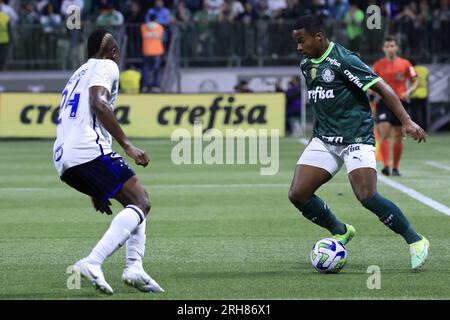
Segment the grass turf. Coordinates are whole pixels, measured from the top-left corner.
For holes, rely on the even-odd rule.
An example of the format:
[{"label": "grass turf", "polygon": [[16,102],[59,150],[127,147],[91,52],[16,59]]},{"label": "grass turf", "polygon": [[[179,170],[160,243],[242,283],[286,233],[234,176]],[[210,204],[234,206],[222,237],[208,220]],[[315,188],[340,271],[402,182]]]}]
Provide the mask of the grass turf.
[{"label": "grass turf", "polygon": [[[309,261],[310,248],[318,239],[329,236],[327,232],[304,219],[287,200],[287,193],[297,158],[304,148],[297,140],[285,138],[280,142],[280,172],[274,176],[260,176],[257,165],[173,165],[169,155],[174,144],[167,140],[137,140],[136,144],[148,152],[152,160],[151,166],[144,168],[133,166],[139,177],[149,190],[152,206],[147,232],[146,270],[167,290],[165,294],[144,294],[127,287],[120,280],[124,259],[123,249],[108,259],[104,266],[105,276],[116,292],[112,297],[100,296],[84,278],[80,290],[68,290],[66,269],[78,259],[87,255],[107,228],[111,219],[96,212],[91,208],[89,199],[60,182],[53,167],[51,155],[52,141],[45,140],[27,141],[0,141],[0,298],[5,299],[341,299],[450,299],[450,293],[450,217],[439,212],[380,182],[378,191],[398,204],[419,232],[427,236],[431,243],[431,256],[424,272],[411,274],[408,248],[403,239],[382,225],[375,216],[360,205],[353,195],[344,170],[318,192],[340,218],[356,227],[357,235],[349,245],[349,260],[343,271],[336,275],[323,275],[314,271]],[[449,134],[431,136],[424,146],[407,139],[401,166],[402,177],[394,179],[450,207],[450,172],[430,165],[427,161],[434,161],[450,167]],[[374,264],[381,268],[381,290],[369,290],[367,267]],[[114,213],[121,208],[114,203]]]}]

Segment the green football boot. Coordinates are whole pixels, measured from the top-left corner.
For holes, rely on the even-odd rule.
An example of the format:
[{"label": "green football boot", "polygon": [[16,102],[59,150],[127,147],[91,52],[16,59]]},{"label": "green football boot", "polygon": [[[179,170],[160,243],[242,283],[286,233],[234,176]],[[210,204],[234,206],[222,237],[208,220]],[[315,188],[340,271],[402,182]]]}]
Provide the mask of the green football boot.
[{"label": "green football boot", "polygon": [[333,239],[334,238],[339,241],[343,244],[346,245],[354,236],[356,232],[355,228],[351,225],[349,224],[345,224],[346,228],[346,232],[344,234],[340,235],[333,235]]},{"label": "green football boot", "polygon": [[428,256],[430,243],[429,242],[423,235],[421,240],[414,243],[410,244],[410,250],[412,269],[413,272],[418,271],[424,265],[427,260]]}]

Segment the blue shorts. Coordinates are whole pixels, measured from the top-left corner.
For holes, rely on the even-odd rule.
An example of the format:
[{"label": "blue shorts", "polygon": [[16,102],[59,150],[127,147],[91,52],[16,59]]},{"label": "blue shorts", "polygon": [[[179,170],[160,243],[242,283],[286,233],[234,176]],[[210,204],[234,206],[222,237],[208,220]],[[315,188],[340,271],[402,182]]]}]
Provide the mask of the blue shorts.
[{"label": "blue shorts", "polygon": [[114,152],[98,157],[93,160],[86,163],[75,166],[68,169],[62,174],[61,179],[63,181],[75,189],[85,194],[105,202],[110,198],[114,197],[128,179],[135,175],[133,171],[123,159]]}]

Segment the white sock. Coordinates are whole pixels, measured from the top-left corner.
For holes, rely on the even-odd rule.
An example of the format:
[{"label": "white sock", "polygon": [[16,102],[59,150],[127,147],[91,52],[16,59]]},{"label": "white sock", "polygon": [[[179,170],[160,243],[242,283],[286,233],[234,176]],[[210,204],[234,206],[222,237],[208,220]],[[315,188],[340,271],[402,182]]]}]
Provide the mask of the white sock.
[{"label": "white sock", "polygon": [[126,241],[126,264],[125,268],[129,267],[134,266],[141,268],[143,268],[143,258],[145,253],[146,237],[146,219],[141,224],[137,226],[131,234],[130,238]]},{"label": "white sock", "polygon": [[91,252],[87,258],[90,263],[102,265],[105,259],[114,253],[117,249],[121,247],[140,223],[144,221],[145,217],[141,210],[138,207],[130,205],[117,214],[117,215],[112,221],[109,228]]}]

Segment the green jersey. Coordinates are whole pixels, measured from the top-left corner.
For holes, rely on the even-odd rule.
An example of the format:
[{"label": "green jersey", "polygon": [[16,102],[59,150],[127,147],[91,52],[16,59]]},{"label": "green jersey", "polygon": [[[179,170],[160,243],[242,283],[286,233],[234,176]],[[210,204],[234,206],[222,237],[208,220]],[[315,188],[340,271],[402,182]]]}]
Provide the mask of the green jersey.
[{"label": "green jersey", "polygon": [[327,143],[348,145],[358,143],[375,145],[372,113],[366,91],[382,78],[373,72],[357,55],[338,44],[331,42],[328,48],[320,59],[306,59],[301,62],[301,70],[306,80],[309,102],[312,107],[315,118],[314,135]]}]

